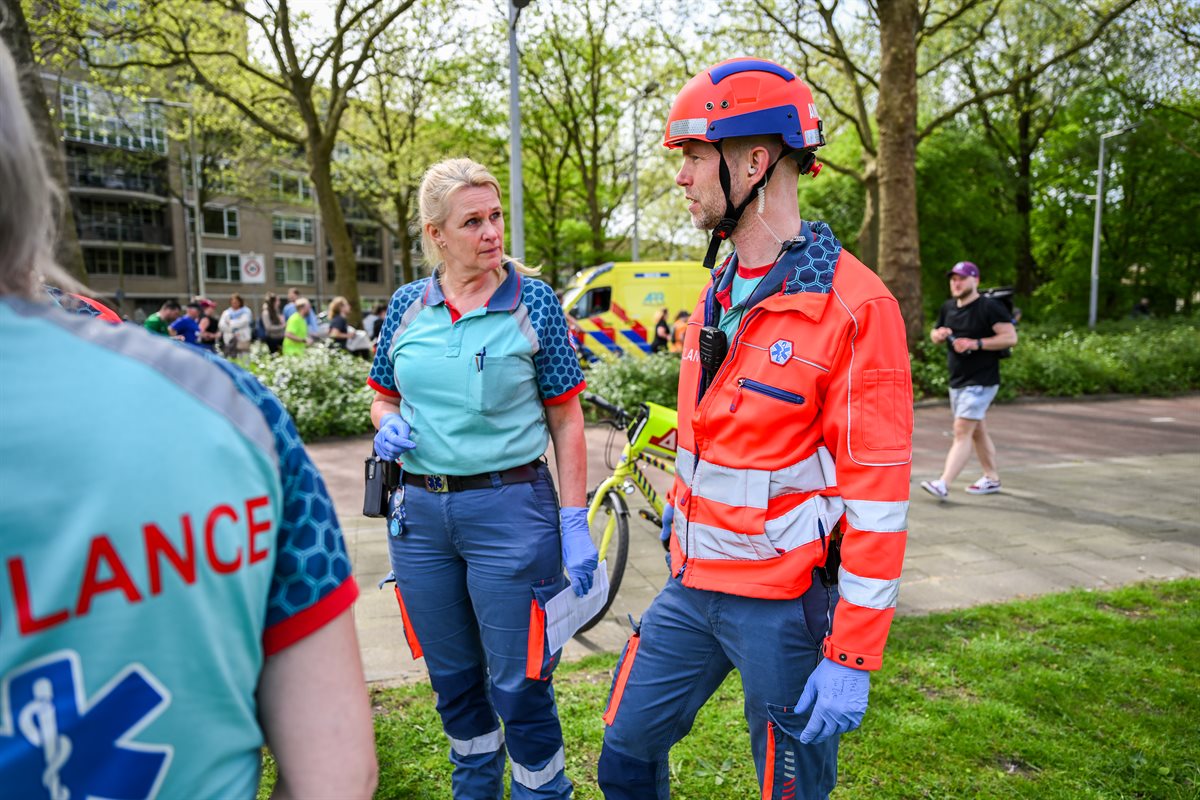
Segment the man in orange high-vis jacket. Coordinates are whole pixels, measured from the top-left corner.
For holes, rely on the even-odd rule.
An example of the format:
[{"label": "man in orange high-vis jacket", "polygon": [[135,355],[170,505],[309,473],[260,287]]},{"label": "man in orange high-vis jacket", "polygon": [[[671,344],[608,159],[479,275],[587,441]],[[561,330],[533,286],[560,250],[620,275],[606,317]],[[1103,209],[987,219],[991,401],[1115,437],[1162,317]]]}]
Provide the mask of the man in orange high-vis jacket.
[{"label": "man in orange high-vis jacket", "polygon": [[609,800],[669,797],[668,749],[689,731],[696,713],[734,667],[741,673],[755,765],[765,798],[824,798],[834,788],[839,735],[858,726],[866,709],[871,671],[879,668],[898,593],[906,537],[913,414],[905,329],[897,303],[878,277],[845,250],[824,223],[802,221],[796,202],[797,180],[815,171],[815,152],[825,141],[811,92],[793,73],[775,63],[737,58],[702,71],[681,90],[668,117],[665,145],[683,151],[678,176],[695,227],[713,232],[706,263],[712,266],[720,243],[731,238],[735,252],[719,267],[692,315],[684,340],[680,381],[677,472],[663,526],[670,545],[670,579],[640,621],[619,663],[604,720],[608,725],[598,771],[600,785]]}]

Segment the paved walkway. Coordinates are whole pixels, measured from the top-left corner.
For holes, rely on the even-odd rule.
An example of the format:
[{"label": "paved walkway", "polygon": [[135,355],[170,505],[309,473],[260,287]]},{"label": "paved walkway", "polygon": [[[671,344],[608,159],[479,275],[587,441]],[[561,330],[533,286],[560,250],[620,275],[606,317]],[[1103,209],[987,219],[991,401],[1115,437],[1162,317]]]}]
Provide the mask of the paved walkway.
[{"label": "paved walkway", "polygon": [[[951,420],[946,406],[917,409],[910,532],[899,604],[900,614],[922,613],[1080,587],[1109,587],[1145,579],[1200,575],[1200,395],[1169,399],[1129,399],[1095,402],[1022,403],[994,408],[988,418],[999,453],[1004,491],[996,495],[972,498],[962,489],[979,474],[973,461],[953,488],[950,501],[939,503],[919,489],[919,481],[938,474],[950,439]],[[393,593],[376,591],[375,584],[389,570],[382,522],[361,517],[363,460],[370,451],[370,437],[314,444],[308,448],[329,484],[344,527],[363,596],[355,608],[367,680],[394,684],[424,678],[424,666],[408,657]],[[631,507],[631,543],[629,565],[611,614],[591,631],[568,644],[565,658],[620,650],[630,630],[625,614],[640,615],[666,579],[666,571],[656,533]],[[604,466],[605,428],[588,428],[590,486],[609,471]]]}]

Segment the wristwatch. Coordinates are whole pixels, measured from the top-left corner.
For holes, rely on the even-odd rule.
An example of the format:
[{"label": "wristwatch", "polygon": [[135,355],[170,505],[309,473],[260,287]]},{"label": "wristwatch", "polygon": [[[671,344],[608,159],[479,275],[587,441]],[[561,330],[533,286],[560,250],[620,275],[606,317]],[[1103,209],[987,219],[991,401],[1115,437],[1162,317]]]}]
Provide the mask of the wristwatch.
[{"label": "wristwatch", "polygon": [[983,350],[983,342],[981,338],[976,340],[977,342],[977,350]]}]

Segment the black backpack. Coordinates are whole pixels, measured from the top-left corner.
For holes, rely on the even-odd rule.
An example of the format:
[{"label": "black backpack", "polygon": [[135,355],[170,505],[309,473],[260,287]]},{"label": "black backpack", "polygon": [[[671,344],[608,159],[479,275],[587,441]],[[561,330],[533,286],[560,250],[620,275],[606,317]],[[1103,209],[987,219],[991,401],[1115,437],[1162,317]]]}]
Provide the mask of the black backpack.
[{"label": "black backpack", "polygon": [[[1016,310],[1014,305],[1015,289],[1009,286],[991,288],[981,291],[982,296],[1000,304],[1005,308],[1010,319],[1015,326],[1017,325]],[[996,353],[1000,359],[1010,358],[1012,354],[1011,348],[1006,348]]]}]

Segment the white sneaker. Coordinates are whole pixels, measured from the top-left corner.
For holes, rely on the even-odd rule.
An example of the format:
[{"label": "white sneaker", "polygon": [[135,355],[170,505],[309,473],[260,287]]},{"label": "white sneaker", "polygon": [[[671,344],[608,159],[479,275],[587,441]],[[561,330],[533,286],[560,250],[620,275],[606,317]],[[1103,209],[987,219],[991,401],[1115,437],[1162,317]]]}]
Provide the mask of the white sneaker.
[{"label": "white sneaker", "polygon": [[929,481],[923,481],[920,486],[929,493],[940,500],[945,500],[948,496],[948,490],[945,484],[941,479]]},{"label": "white sneaker", "polygon": [[970,494],[975,495],[981,495],[997,493],[1001,490],[1001,482],[998,480],[994,480],[987,477],[983,476],[974,483],[966,487],[965,491]]}]

